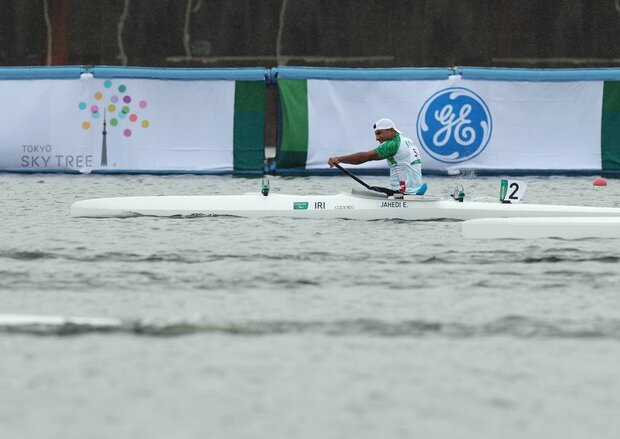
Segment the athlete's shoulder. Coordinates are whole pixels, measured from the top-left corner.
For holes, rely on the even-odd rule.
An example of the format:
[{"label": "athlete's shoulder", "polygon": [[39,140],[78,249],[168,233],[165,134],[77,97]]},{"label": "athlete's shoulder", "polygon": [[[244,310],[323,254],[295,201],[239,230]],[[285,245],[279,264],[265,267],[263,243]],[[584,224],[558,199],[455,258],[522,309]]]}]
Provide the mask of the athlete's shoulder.
[{"label": "athlete's shoulder", "polygon": [[381,159],[389,157],[395,155],[399,148],[401,143],[401,139],[398,133],[395,137],[380,144],[375,150],[375,151]]}]

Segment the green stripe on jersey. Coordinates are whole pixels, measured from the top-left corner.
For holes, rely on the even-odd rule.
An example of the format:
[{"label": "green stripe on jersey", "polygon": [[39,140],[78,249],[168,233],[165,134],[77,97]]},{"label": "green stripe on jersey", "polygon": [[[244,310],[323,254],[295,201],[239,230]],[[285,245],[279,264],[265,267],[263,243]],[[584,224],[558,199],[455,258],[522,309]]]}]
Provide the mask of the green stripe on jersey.
[{"label": "green stripe on jersey", "polygon": [[307,80],[294,80],[280,79],[278,85],[281,105],[282,123],[281,140],[277,158],[276,157],[277,168],[305,168],[307,159],[308,145],[308,107],[307,84]]},{"label": "green stripe on jersey", "polygon": [[234,124],[233,135],[233,165],[235,171],[262,171],[264,167],[265,105],[265,81],[236,81],[235,86]]},{"label": "green stripe on jersey", "polygon": [[606,81],[604,85],[603,102],[601,128],[601,146],[602,170],[620,170],[620,81]]}]

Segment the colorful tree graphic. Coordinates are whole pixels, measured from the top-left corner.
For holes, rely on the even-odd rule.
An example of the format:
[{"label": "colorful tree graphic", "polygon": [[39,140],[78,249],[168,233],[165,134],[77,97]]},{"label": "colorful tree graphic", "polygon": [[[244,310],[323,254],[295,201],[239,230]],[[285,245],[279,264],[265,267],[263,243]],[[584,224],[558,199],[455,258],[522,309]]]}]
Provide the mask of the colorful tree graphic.
[{"label": "colorful tree graphic", "polygon": [[94,92],[93,99],[90,103],[82,101],[78,104],[79,109],[87,113],[87,120],[82,122],[82,128],[87,131],[93,127],[95,121],[101,118],[103,112],[103,117],[102,166],[107,166],[106,120],[109,116],[109,121],[108,125],[113,129],[122,129],[122,134],[129,139],[139,129],[147,129],[150,125],[150,121],[145,118],[141,118],[137,111],[145,110],[148,106],[148,102],[145,100],[133,101],[132,97],[128,92],[126,84],[121,84],[114,88],[112,80],[107,80],[103,82],[103,90]]}]

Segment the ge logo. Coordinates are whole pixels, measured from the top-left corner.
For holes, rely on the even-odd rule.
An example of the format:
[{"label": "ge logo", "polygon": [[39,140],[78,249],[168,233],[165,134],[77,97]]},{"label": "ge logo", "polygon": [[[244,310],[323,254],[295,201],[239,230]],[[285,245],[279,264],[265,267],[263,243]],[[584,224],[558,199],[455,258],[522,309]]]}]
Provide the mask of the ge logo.
[{"label": "ge logo", "polygon": [[417,134],[421,145],[430,156],[439,161],[449,163],[455,163],[469,160],[481,153],[487,145],[490,139],[492,128],[492,121],[490,113],[484,101],[472,91],[459,87],[454,87],[437,92],[426,101],[419,113],[417,123]]}]

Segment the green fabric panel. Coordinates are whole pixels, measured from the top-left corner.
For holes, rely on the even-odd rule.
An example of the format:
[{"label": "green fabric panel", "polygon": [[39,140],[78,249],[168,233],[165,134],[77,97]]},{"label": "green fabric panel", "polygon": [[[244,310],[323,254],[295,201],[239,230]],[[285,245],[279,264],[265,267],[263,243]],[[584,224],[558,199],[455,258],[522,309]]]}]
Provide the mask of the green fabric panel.
[{"label": "green fabric panel", "polygon": [[277,168],[305,168],[307,159],[308,143],[308,107],[307,84],[307,80],[289,80],[283,79],[278,81],[278,85],[280,96],[282,120],[282,130],[280,147],[277,159]]},{"label": "green fabric panel", "polygon": [[604,85],[603,104],[603,112],[620,112],[620,81],[606,81]]},{"label": "green fabric panel", "polygon": [[620,112],[605,112],[602,116],[601,150],[602,162],[602,170],[620,170]]},{"label": "green fabric panel", "polygon": [[601,146],[602,170],[620,170],[620,81],[606,81],[604,85],[603,102],[603,108],[601,126]]},{"label": "green fabric panel", "polygon": [[233,146],[233,165],[235,171],[263,171],[264,165],[265,109],[265,81],[236,81],[235,88],[235,100]]}]

